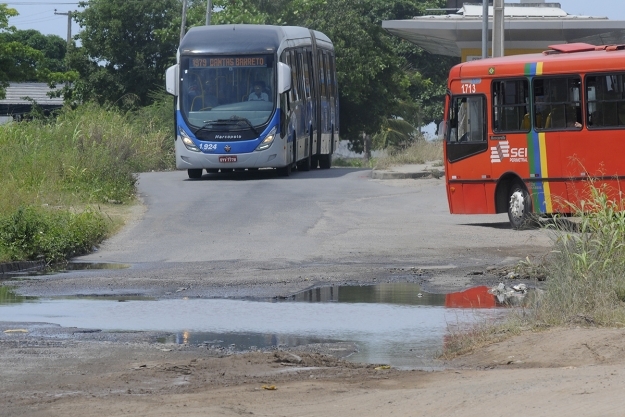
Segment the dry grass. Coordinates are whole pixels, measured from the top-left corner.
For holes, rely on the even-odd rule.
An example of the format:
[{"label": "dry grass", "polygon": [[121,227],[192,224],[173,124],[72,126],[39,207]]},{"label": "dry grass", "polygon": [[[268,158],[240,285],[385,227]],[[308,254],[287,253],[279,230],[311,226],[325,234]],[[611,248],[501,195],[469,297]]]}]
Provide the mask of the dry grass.
[{"label": "dry grass", "polygon": [[616,194],[605,186],[588,181],[586,197],[578,206],[572,206],[577,220],[575,223],[556,218],[546,226],[552,234],[554,244],[552,252],[537,264],[527,259],[519,264],[519,268],[539,281],[545,280],[539,296],[528,299],[527,307],[514,310],[506,319],[498,323],[480,323],[462,331],[454,332],[448,337],[442,357],[447,359],[470,352],[475,349],[498,341],[526,330],[540,330],[551,327],[577,325],[582,326],[625,327],[625,205]]},{"label": "dry grass", "polygon": [[443,149],[441,141],[432,141],[420,140],[415,142],[408,148],[390,152],[388,156],[378,158],[375,162],[375,169],[386,169],[393,166],[408,164],[421,164],[433,161],[443,161]]}]

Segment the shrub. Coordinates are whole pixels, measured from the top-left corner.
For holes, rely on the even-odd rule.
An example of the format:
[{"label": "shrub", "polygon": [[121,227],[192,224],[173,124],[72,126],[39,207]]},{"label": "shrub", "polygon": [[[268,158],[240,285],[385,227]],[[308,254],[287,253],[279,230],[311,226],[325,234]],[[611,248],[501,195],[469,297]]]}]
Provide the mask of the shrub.
[{"label": "shrub", "polygon": [[4,173],[0,178],[0,218],[3,222],[0,237],[0,261],[44,258],[49,262],[88,251],[114,224],[102,221],[103,213],[81,208],[96,204],[116,204],[132,202],[135,193],[136,173],[154,170],[165,170],[174,168],[173,113],[171,97],[163,98],[151,106],[125,113],[117,109],[88,104],[73,109],[68,107],[61,110],[55,118],[37,118],[24,122],[0,125],[0,169]]},{"label": "shrub", "polygon": [[49,263],[62,261],[72,256],[80,255],[91,251],[92,247],[102,241],[106,235],[107,225],[102,215],[92,210],[88,210],[78,213],[62,211],[39,209],[30,206],[20,208],[10,215],[0,218],[0,255],[7,260],[33,260],[42,259]]}]

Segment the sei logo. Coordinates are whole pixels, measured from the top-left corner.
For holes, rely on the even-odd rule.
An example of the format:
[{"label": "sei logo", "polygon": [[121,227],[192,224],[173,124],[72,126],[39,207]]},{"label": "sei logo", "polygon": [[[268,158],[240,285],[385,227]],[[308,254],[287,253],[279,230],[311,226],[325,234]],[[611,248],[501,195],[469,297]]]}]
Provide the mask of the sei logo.
[{"label": "sei logo", "polygon": [[510,156],[513,158],[517,157],[522,158],[528,157],[527,156],[527,148],[511,148],[510,151]]},{"label": "sei logo", "polygon": [[500,163],[508,159],[511,162],[527,162],[527,157],[528,155],[527,148],[514,148],[510,146],[508,141],[499,141],[496,146],[491,147],[491,156],[490,158],[492,163]]},{"label": "sei logo", "polygon": [[528,154],[527,152],[527,148],[511,148],[510,151],[510,161],[513,162],[527,162],[527,158]]}]

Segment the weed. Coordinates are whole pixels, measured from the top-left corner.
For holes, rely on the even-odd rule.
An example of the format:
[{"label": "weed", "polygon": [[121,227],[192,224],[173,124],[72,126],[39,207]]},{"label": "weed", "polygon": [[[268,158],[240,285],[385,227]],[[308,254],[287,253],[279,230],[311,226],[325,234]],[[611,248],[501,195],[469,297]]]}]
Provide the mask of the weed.
[{"label": "weed", "polygon": [[442,161],[443,157],[442,141],[432,141],[420,140],[412,143],[412,145],[405,149],[396,150],[383,157],[378,158],[375,162],[375,167],[378,169],[385,169],[393,166],[407,164],[421,164],[432,161]]},{"label": "weed", "polygon": [[538,280],[544,280],[544,291],[536,292],[537,297],[527,300],[527,308],[513,310],[503,323],[480,325],[452,336],[442,357],[449,357],[498,340],[501,328],[539,330],[547,327],[572,325],[622,327],[625,322],[625,228],[625,202],[620,199],[620,194],[604,184],[589,180],[586,184],[586,197],[576,205],[567,202],[573,210],[576,221],[561,221],[557,216],[545,226],[551,231],[554,244],[552,252],[538,263],[528,258],[520,263],[517,270]]},{"label": "weed", "polygon": [[30,206],[20,208],[10,215],[0,218],[0,257],[7,261],[16,260],[33,260],[42,259],[49,263],[59,262],[73,256],[89,252],[94,245],[99,243],[105,237],[107,230],[103,215],[89,209],[79,213],[74,213],[67,211],[58,211],[47,209],[37,209]]},{"label": "weed", "polygon": [[[134,199],[137,172],[174,168],[173,113],[171,97],[167,97],[147,108],[125,113],[113,108],[102,107],[94,104],[85,104],[75,109],[65,108],[54,118],[35,118],[30,121],[0,125],[0,168],[4,174],[0,178],[0,218],[3,222],[0,237],[0,261],[42,258],[52,262],[87,251],[116,225],[103,221],[103,214],[84,207],[102,203],[128,203]],[[83,207],[78,213],[73,207]]]}]

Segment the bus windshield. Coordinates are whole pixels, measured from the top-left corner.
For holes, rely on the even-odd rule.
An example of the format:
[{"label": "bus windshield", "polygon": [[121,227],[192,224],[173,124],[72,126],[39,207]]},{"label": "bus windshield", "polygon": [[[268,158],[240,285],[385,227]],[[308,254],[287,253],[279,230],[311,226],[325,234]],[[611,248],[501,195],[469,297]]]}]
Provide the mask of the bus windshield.
[{"label": "bus windshield", "polygon": [[217,56],[195,56],[181,58],[181,81],[180,106],[182,114],[189,126],[197,134],[201,132],[256,130],[269,121],[275,107],[274,68],[274,59],[272,55]]}]

